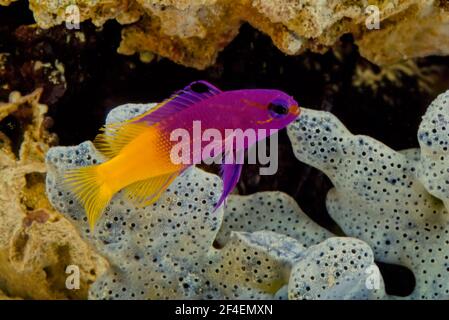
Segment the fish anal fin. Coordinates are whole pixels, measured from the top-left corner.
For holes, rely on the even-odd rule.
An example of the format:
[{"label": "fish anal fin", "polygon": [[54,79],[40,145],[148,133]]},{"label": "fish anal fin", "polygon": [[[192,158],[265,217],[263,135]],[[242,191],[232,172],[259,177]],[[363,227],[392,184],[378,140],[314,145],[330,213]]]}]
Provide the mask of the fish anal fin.
[{"label": "fish anal fin", "polygon": [[174,172],[167,174],[158,176],[148,179],[136,182],[132,184],[125,188],[125,194],[127,198],[137,205],[141,207],[147,206],[153,203],[158,200],[161,195],[168,187],[179,174],[179,172]]},{"label": "fish anal fin", "polygon": [[112,158],[118,154],[122,149],[142,133],[150,127],[144,123],[133,123],[125,122],[123,123],[114,123],[106,125],[102,128],[103,133],[99,134],[94,140],[94,144],[97,149],[108,158]]}]

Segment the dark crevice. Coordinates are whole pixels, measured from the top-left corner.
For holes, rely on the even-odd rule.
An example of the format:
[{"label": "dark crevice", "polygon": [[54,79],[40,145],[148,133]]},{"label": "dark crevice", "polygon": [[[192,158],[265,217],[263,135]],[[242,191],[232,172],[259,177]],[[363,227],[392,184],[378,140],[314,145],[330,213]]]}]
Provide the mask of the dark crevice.
[{"label": "dark crevice", "polygon": [[412,293],[414,289],[416,284],[415,277],[412,271],[405,267],[399,265],[376,262],[376,263],[379,268],[385,283],[385,289],[387,294],[402,297],[408,296]]}]

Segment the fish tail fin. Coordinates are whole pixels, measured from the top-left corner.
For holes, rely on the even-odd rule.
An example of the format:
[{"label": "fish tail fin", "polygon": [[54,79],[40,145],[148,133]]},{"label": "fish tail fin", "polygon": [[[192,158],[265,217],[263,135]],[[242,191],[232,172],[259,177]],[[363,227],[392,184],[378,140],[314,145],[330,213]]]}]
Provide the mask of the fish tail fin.
[{"label": "fish tail fin", "polygon": [[101,216],[105,208],[113,196],[113,192],[111,190],[98,173],[98,166],[89,166],[73,169],[69,169],[64,176],[65,179],[64,184],[72,191],[83,206],[86,214],[91,231],[93,231],[96,223]]}]

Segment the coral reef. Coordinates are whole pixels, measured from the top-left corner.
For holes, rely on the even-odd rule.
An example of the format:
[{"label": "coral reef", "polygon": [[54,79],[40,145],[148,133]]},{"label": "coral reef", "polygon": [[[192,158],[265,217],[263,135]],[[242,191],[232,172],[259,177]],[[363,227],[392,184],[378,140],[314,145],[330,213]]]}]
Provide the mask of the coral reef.
[{"label": "coral reef", "polygon": [[448,190],[449,179],[447,167],[448,146],[447,135],[447,126],[449,119],[448,109],[449,105],[449,91],[438,97],[429,107],[419,128],[418,137],[421,153],[421,157],[418,158],[419,164],[417,173],[420,179],[430,194],[443,201],[445,207],[449,209],[449,188]]},{"label": "coral reef", "polygon": [[7,296],[4,292],[0,290],[0,300],[15,300],[17,299],[18,301],[18,298],[15,298]]},{"label": "coral reef", "polygon": [[[138,209],[124,202],[119,195],[115,197],[99,222],[94,234],[90,235],[83,210],[71,194],[61,189],[58,181],[66,168],[76,165],[85,165],[95,163],[103,159],[88,141],[76,147],[58,147],[50,149],[47,155],[47,164],[49,169],[47,177],[47,191],[50,200],[57,209],[70,216],[81,232],[111,262],[111,269],[100,278],[91,289],[90,298],[221,298],[272,298],[280,287],[287,282],[283,265],[298,256],[302,246],[287,238],[277,250],[270,251],[263,247],[281,236],[276,234],[260,235],[243,233],[233,236],[225,250],[215,250],[212,245],[222,220],[223,210],[211,214],[211,208],[218,199],[221,182],[217,176],[195,169],[186,172],[174,182],[157,203],[147,208]],[[107,121],[111,122],[143,112],[149,105],[126,105],[111,112]],[[271,255],[279,255],[283,260],[272,259]],[[258,273],[255,279],[253,273]]]},{"label": "coral reef", "polygon": [[[29,92],[41,86],[43,90],[24,97],[14,92],[9,103],[0,106],[0,204],[3,209],[0,216],[0,298],[86,298],[90,286],[90,298],[195,298],[386,299],[395,298],[390,277],[384,263],[379,263],[390,294],[386,296],[383,281],[373,260],[406,266],[415,274],[416,289],[408,298],[447,298],[447,259],[443,252],[447,242],[445,220],[448,197],[446,117],[444,94],[429,108],[416,138],[415,131],[430,100],[447,87],[447,58],[435,57],[395,62],[399,60],[435,54],[447,55],[446,37],[448,6],[442,1],[374,1],[369,4],[380,3],[381,30],[365,29],[365,1],[256,1],[165,1],[78,1],[82,20],[94,21],[81,23],[81,30],[68,30],[65,25],[67,1],[29,1],[41,28],[35,25],[24,0],[0,9],[0,100],[7,100],[11,91]],[[54,184],[66,167],[103,160],[89,142],[72,148],[55,148],[50,151],[47,191],[52,195],[52,206],[44,195],[45,170],[43,155],[56,139],[48,130],[56,132],[65,146],[92,138],[111,107],[127,101],[151,101],[164,97],[193,79],[206,78],[224,89],[251,87],[276,87],[288,92],[304,104],[333,112],[349,130],[330,114],[304,109],[304,117],[289,129],[297,157],[317,170],[297,161],[285,132],[280,133],[279,172],[275,177],[258,176],[258,166],[245,166],[238,188],[242,195],[231,196],[225,210],[212,215],[209,208],[221,190],[218,178],[195,168],[185,174],[167,194],[166,207],[134,208],[117,196],[106,215],[101,236],[87,233],[84,215],[74,199]],[[314,130],[326,128],[335,124],[336,149],[340,156],[317,161],[329,145],[315,140],[323,137]],[[81,291],[64,288],[65,265],[81,265]],[[149,105],[132,105],[111,111],[108,121],[120,120],[143,111]],[[178,63],[203,69],[214,63],[218,53],[239,33],[234,42],[222,53],[213,67],[200,72],[154,57],[164,56]],[[389,64],[380,69],[361,58],[351,37],[339,37],[350,32],[363,55],[378,64]],[[393,149],[365,136],[361,147],[351,132],[362,133],[380,140]],[[322,55],[310,52],[294,57],[286,57],[309,49],[321,53],[331,46],[334,50]],[[115,54],[122,31],[121,54],[139,53],[141,58]],[[326,173],[334,186],[325,203],[335,222],[327,214],[323,199],[331,185]],[[302,127],[311,134],[306,143],[300,140]],[[385,156],[364,157],[375,147]],[[304,214],[295,199],[310,217],[333,232],[323,229]],[[111,267],[94,251],[93,247],[108,258]],[[209,187],[200,193],[192,183]],[[293,197],[280,192],[258,192],[262,190],[282,190]],[[193,200],[198,191],[198,199],[207,199],[205,204]],[[271,36],[266,38],[248,24]],[[389,170],[390,162],[402,167]],[[191,252],[187,244],[194,242],[196,247]],[[114,18],[124,25],[105,21]],[[394,151],[417,146],[421,149]],[[22,280],[37,284],[24,286]],[[263,257],[260,266],[254,257]],[[0,1],[1,6],[15,1]],[[186,261],[185,271],[179,268]]]},{"label": "coral reef", "polygon": [[[241,23],[247,22],[271,37],[274,44],[284,52],[291,55],[300,53],[307,49],[322,52],[333,46],[343,34],[353,33],[364,57],[378,64],[389,64],[400,60],[437,54],[447,55],[449,49],[446,45],[449,14],[444,3],[437,0],[404,0],[392,2],[384,1],[315,1],[305,0],[297,1],[283,0],[279,1],[265,0],[209,0],[199,1],[141,0],[129,1],[115,0],[105,2],[77,1],[81,21],[89,19],[96,25],[101,25],[110,19],[115,19],[123,24],[130,25],[124,27],[119,52],[126,54],[141,53],[144,60],[149,60],[150,52],[166,57],[184,65],[202,69],[213,64],[217,55],[237,34]],[[68,0],[62,1],[47,0],[43,1],[32,0],[29,4],[40,27],[48,28],[74,19],[73,13],[66,8],[74,2]],[[370,29],[365,25],[377,16],[381,25],[380,29]],[[368,10],[370,5],[377,7],[378,12]]]},{"label": "coral reef", "polygon": [[[87,240],[109,259],[111,267],[90,289],[90,298],[214,298],[367,299],[396,298],[385,293],[383,281],[374,260],[408,267],[415,276],[416,286],[409,299],[443,299],[448,297],[449,289],[446,282],[449,262],[443,246],[448,245],[447,182],[447,171],[444,166],[447,149],[447,108],[449,91],[434,101],[423,119],[418,135],[421,148],[397,152],[370,137],[351,134],[337,118],[329,113],[304,108],[301,117],[287,130],[298,159],[325,172],[335,187],[329,191],[326,203],[330,215],[349,238],[338,238],[309,219],[290,196],[277,192],[267,192],[246,196],[232,195],[225,209],[210,213],[220,191],[220,179],[193,167],[178,178],[158,202],[146,208],[136,208],[118,195],[108,207],[95,233],[90,233],[82,207],[58,182],[66,168],[103,161],[102,157],[89,142],[73,147],[55,147],[48,152],[47,193],[52,204],[71,219]],[[126,105],[112,110],[107,122],[123,120],[141,113],[151,105]]]},{"label": "coral reef", "polygon": [[[122,23],[129,23],[137,21],[140,16],[140,11],[134,1],[121,0],[101,1],[90,1],[82,0],[73,1],[69,0],[55,1],[30,0],[29,3],[30,8],[33,12],[36,20],[42,28],[47,28],[67,22],[74,24],[80,21],[90,19],[95,25],[100,26],[110,19],[116,19]],[[76,7],[69,7],[72,5],[76,5]]]},{"label": "coral reef", "polygon": [[[434,55],[447,55],[449,51],[448,39],[449,17],[448,6],[444,7],[444,1],[417,1],[415,5],[409,7],[404,12],[393,17],[381,29],[365,33],[357,42],[362,55],[369,60],[377,64],[384,65],[392,64],[398,61],[405,60],[412,58]],[[435,3],[441,3],[437,7]]]},{"label": "coral reef", "polygon": [[[231,196],[227,204],[222,225],[215,241],[218,246],[225,246],[232,232],[257,232],[261,230],[286,235],[295,239],[308,249],[303,251],[303,255],[292,268],[288,286],[288,299],[377,299],[386,298],[382,278],[378,269],[373,263],[373,257],[372,252],[368,245],[359,240],[347,238],[334,238],[333,234],[316,224],[306,215],[302,211],[293,199],[281,192],[261,192],[248,196]],[[372,288],[366,285],[370,275],[373,275],[379,283],[373,283]]]},{"label": "coral reef", "polygon": [[374,262],[373,254],[371,248],[365,243],[359,240],[350,238],[331,238],[321,243],[311,247],[305,253],[305,257],[297,262],[291,272],[288,294],[288,299],[321,299],[325,300],[334,299],[378,299],[387,298],[381,274]]},{"label": "coral reef", "polygon": [[218,246],[224,246],[227,242],[232,232],[255,232],[261,230],[266,230],[289,236],[296,239],[303,245],[307,247],[317,244],[332,236],[332,233],[322,228],[312,221],[301,209],[293,199],[284,193],[280,192],[260,192],[255,194],[244,196],[235,195],[231,196],[227,202],[223,223],[216,237],[215,241]]},{"label": "coral reef", "polygon": [[[54,147],[47,154],[47,193],[52,204],[71,219],[83,236],[109,260],[111,267],[91,288],[89,297],[95,299],[149,299],[200,298],[204,299],[225,298],[230,299],[305,298],[309,297],[326,298],[377,298],[385,295],[382,285],[375,291],[379,293],[373,296],[364,285],[367,279],[366,268],[373,268],[378,271],[374,264],[372,250],[360,240],[345,238],[331,238],[332,234],[318,226],[305,215],[291,198],[281,193],[256,194],[248,197],[238,196],[231,197],[225,213],[221,207],[217,212],[212,212],[221,190],[221,183],[218,177],[193,167],[176,179],[159,201],[148,207],[137,208],[118,194],[108,206],[94,233],[90,232],[84,211],[73,195],[64,188],[60,182],[66,168],[93,164],[104,160],[89,141],[74,147]],[[145,111],[152,105],[135,105],[129,104],[114,109],[107,118],[107,122],[122,121]],[[323,266],[309,274],[301,268],[294,275],[291,271],[298,264],[312,265],[322,262]],[[346,289],[349,283],[363,283],[349,293]],[[332,264],[322,260],[322,255],[334,260]]]},{"label": "coral reef", "polygon": [[11,4],[13,2],[18,0],[0,0],[0,5],[7,6]]},{"label": "coral reef", "polygon": [[[73,226],[59,213],[52,208],[45,195],[45,171],[44,156],[55,137],[48,133],[45,127],[45,115],[48,106],[38,103],[43,90],[39,89],[25,97],[16,92],[11,94],[9,103],[0,103],[0,123],[17,130],[9,130],[9,136],[0,132],[0,283],[0,287],[7,296],[38,299],[85,298],[89,284],[95,280],[97,274],[101,273],[106,267],[106,262],[81,240]],[[80,290],[69,291],[65,285],[66,277],[65,268],[69,265],[78,265],[80,269]]]},{"label": "coral reef", "polygon": [[449,243],[448,214],[445,204],[447,200],[447,171],[443,163],[447,150],[446,118],[449,91],[436,99],[429,108],[420,127],[419,138],[421,148],[397,152],[370,137],[351,134],[338,119],[329,113],[304,109],[301,118],[288,128],[295,154],[298,159],[324,172],[331,180],[334,187],[328,194],[326,203],[329,214],[339,225],[346,235],[366,241],[373,249],[376,261],[405,266],[414,273],[416,284],[414,292],[408,297],[414,299],[447,299],[449,295],[449,287],[446,280],[449,272],[449,258],[444,248]]},{"label": "coral reef", "polygon": [[[238,33],[240,22],[238,19],[229,19],[225,12],[217,16],[210,14],[214,22],[207,28],[208,32],[201,36],[201,34],[189,37],[175,36],[163,33],[163,20],[156,17],[145,17],[136,24],[125,28],[122,32],[122,42],[117,52],[129,55],[139,52],[151,52],[168,58],[178,63],[199,69],[203,69],[213,64],[217,58],[218,52],[222,50]],[[171,20],[175,23],[179,23],[179,20]],[[175,18],[183,13],[176,13]],[[228,22],[223,24],[223,20]]]}]

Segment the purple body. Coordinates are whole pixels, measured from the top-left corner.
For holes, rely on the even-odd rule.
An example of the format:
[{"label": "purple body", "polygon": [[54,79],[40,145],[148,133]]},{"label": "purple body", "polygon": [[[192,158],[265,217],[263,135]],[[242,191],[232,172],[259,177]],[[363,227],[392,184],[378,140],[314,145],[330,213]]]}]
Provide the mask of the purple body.
[{"label": "purple body", "polygon": [[[194,122],[199,121],[201,125],[201,135],[210,128],[220,133],[222,139],[221,143],[222,149],[215,153],[225,154],[231,151],[237,154],[238,149],[246,149],[261,140],[283,128],[296,119],[299,114],[299,108],[297,102],[290,96],[279,90],[257,89],[222,91],[205,81],[197,81],[175,94],[153,112],[137,120],[137,122],[145,122],[149,124],[157,124],[161,133],[166,135],[166,139],[169,139],[171,133],[178,129],[182,129],[190,138],[190,164],[196,164],[202,161],[201,151],[212,142],[199,140],[194,131]],[[241,164],[226,164],[221,167],[224,184],[224,190],[222,196],[217,205],[221,204],[237,183],[241,170]],[[230,138],[228,134],[230,131],[235,132],[251,132],[255,134],[245,136],[244,144],[239,146],[233,144],[225,143],[225,139]],[[212,158],[218,154],[211,154]]]}]

